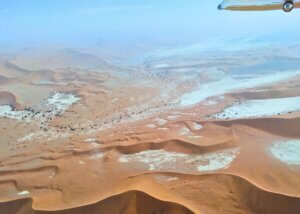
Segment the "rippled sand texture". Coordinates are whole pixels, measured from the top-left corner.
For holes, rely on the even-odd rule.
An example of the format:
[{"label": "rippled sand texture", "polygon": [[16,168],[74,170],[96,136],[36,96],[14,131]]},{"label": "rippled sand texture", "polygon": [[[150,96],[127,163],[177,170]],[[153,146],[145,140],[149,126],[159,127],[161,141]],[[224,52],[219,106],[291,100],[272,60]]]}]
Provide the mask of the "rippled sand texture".
[{"label": "rippled sand texture", "polygon": [[101,213],[172,213],[176,214],[187,213],[228,213],[295,214],[300,213],[300,104],[300,59],[289,57],[289,50],[282,47],[276,50],[277,56],[273,55],[274,50],[257,47],[230,48],[222,47],[222,51],[207,51],[198,44],[182,48],[150,52],[141,64],[117,66],[98,55],[83,53],[74,49],[66,49],[44,55],[20,53],[13,57],[0,59],[0,214],[58,213],[62,214]]}]

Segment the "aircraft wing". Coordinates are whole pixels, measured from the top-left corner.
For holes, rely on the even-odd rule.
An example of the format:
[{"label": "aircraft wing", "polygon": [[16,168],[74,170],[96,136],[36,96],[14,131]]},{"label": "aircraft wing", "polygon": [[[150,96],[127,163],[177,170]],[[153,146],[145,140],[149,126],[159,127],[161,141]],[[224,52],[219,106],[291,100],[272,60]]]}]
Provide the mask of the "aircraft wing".
[{"label": "aircraft wing", "polygon": [[[300,8],[300,0],[223,0],[223,1],[218,7],[218,9],[223,10],[227,10],[248,11],[255,11],[274,10],[282,10],[282,8],[285,12],[289,12],[294,8]],[[287,8],[290,10],[286,10],[284,7],[285,2],[292,3],[292,8]]]}]

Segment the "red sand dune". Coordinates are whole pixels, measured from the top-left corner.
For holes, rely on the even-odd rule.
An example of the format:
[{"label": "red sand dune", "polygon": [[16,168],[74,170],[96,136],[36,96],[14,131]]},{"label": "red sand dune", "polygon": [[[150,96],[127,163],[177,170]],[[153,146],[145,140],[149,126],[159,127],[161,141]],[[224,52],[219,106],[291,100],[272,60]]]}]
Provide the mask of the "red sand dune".
[{"label": "red sand dune", "polygon": [[[300,169],[298,164],[288,164],[272,155],[271,148],[278,142],[300,139],[300,118],[298,112],[277,114],[267,118],[261,117],[246,119],[208,119],[210,115],[218,112],[235,102],[251,99],[279,98],[299,95],[299,85],[295,79],[268,86],[261,90],[250,89],[237,93],[225,94],[223,98],[217,97],[210,97],[214,104],[204,105],[207,100],[194,106],[184,108],[179,106],[177,97],[189,90],[192,84],[183,89],[182,83],[171,85],[168,78],[141,73],[139,69],[127,69],[126,73],[114,68],[96,56],[78,53],[71,50],[63,50],[59,56],[65,56],[66,65],[57,58],[51,59],[63,68],[59,68],[29,70],[8,62],[1,63],[0,74],[5,84],[0,85],[0,104],[18,105],[19,110],[0,118],[0,214],[20,214],[59,213],[63,214],[124,213],[128,214],[143,213],[186,213],[213,214],[225,213],[296,214],[300,213]],[[90,62],[92,68],[98,65],[104,66],[97,71],[87,70]],[[78,59],[78,67],[64,67],[73,62]],[[8,84],[8,78],[13,78],[14,84]],[[168,90],[177,93],[166,94]]]},{"label": "red sand dune", "polygon": [[4,91],[0,91],[0,105],[9,105],[16,106],[17,102],[16,97],[12,93]]}]

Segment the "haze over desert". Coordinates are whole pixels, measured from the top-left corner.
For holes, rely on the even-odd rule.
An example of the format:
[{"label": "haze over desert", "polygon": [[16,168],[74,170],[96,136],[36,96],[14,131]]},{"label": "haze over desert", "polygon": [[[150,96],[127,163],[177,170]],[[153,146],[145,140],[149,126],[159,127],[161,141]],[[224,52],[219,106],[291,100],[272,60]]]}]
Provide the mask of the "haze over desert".
[{"label": "haze over desert", "polygon": [[[300,60],[286,56],[289,48],[279,46],[276,52],[285,54],[274,56],[268,49],[256,51],[257,47],[231,51],[224,49],[217,55],[201,49],[191,57],[177,49],[147,55],[141,64],[114,66],[98,57],[75,49],[59,50],[51,55],[51,69],[48,68],[48,55],[35,59],[34,50],[25,50],[11,57],[1,57],[1,104],[0,108],[1,148],[1,208],[1,213],[168,213],[296,213],[300,212],[299,197],[300,188],[299,177],[300,150],[299,114],[300,98],[298,65]],[[287,65],[283,71],[270,64],[275,59]],[[245,74],[242,69],[252,70]],[[67,62],[62,61],[62,52]],[[26,64],[22,61],[26,54]],[[27,67],[30,60],[32,67]],[[99,68],[99,61],[104,66]]]},{"label": "haze over desert", "polygon": [[30,0],[26,3],[5,2],[0,7],[0,35],[0,79],[0,214],[223,214],[300,214],[300,51],[299,30],[295,29],[297,17],[296,11],[288,15],[281,11],[263,12],[217,11],[217,1],[206,3],[159,2],[115,1],[47,1],[40,3]]}]

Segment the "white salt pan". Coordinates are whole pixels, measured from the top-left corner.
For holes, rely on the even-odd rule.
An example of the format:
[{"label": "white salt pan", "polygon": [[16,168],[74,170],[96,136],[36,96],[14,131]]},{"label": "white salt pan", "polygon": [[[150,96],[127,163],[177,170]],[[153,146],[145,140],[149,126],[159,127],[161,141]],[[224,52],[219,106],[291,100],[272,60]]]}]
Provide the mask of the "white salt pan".
[{"label": "white salt pan", "polygon": [[245,79],[242,81],[233,77],[229,76],[225,77],[221,80],[205,84],[200,88],[196,89],[196,90],[189,93],[184,94],[180,99],[180,105],[183,107],[193,105],[198,103],[210,97],[221,95],[237,90],[256,87],[262,85],[270,84],[276,82],[288,79],[294,76],[299,74],[300,72],[296,72],[282,72],[272,73],[265,75],[258,76],[251,78]]},{"label": "white salt pan", "polygon": [[250,100],[240,104],[237,103],[230,107],[225,109],[224,111],[216,115],[215,117],[219,119],[223,119],[227,118],[234,119],[242,118],[257,117],[271,116],[273,115],[282,114],[294,111],[296,111],[300,110],[300,97],[291,97],[287,98],[272,99],[254,100]]},{"label": "white salt pan", "polygon": [[163,150],[148,150],[137,153],[123,155],[119,158],[119,162],[125,163],[132,162],[142,162],[148,165],[150,170],[165,170],[178,171],[182,166],[182,170],[186,170],[190,165],[196,170],[200,172],[210,171],[227,168],[235,158],[239,151],[239,148],[235,148],[204,154],[194,155],[178,153],[176,152],[170,152]]},{"label": "white salt pan", "polygon": [[65,110],[78,101],[81,98],[76,97],[72,94],[60,93],[56,93],[48,99],[47,98],[46,102],[42,104],[47,107],[50,105],[54,107],[54,109],[50,113],[46,112],[42,112],[33,116],[33,113],[30,111],[13,111],[11,106],[7,105],[4,105],[0,106],[0,117],[6,117],[12,119],[21,120],[26,122],[30,122],[32,119],[45,120],[46,117],[52,117],[57,113],[61,112]]},{"label": "white salt pan", "polygon": [[0,117],[6,117],[11,119],[22,120],[29,121],[30,119],[28,118],[32,116],[32,113],[28,111],[13,111],[11,106],[7,105],[4,105],[0,106]]},{"label": "white salt pan", "polygon": [[26,195],[30,193],[27,191],[23,191],[21,192],[20,192],[16,195]]},{"label": "white salt pan", "polygon": [[284,162],[289,165],[299,165],[300,163],[300,140],[291,140],[289,141],[285,141],[276,143],[272,146],[270,150],[273,155],[277,158],[283,162]]},{"label": "white salt pan", "polygon": [[81,98],[76,97],[72,94],[62,93],[55,93],[53,96],[46,100],[46,103],[50,105],[52,105],[59,110],[64,110],[73,104],[77,102]]}]

